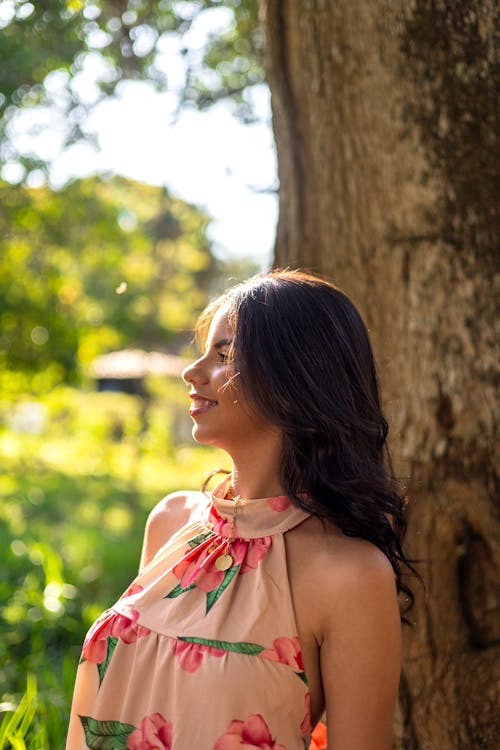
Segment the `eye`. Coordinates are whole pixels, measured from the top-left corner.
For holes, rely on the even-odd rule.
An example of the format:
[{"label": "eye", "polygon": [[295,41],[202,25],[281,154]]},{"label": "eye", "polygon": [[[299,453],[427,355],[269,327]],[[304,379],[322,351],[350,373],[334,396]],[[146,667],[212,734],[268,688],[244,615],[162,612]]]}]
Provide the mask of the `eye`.
[{"label": "eye", "polygon": [[227,362],[228,358],[228,357],[227,353],[221,352],[219,350],[218,354],[218,358],[219,356],[221,362]]}]

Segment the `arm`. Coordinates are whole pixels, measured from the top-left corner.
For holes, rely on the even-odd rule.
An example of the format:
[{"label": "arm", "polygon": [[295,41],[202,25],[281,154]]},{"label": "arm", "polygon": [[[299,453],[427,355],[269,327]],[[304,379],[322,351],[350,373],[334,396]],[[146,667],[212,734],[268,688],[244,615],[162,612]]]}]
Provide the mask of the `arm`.
[{"label": "arm", "polygon": [[391,565],[383,553],[372,545],[362,542],[354,547],[354,554],[343,560],[337,573],[328,585],[329,590],[325,599],[329,604],[323,615],[323,636],[320,652],[321,671],[325,697],[328,731],[328,750],[391,750],[393,734],[393,720],[401,668],[401,626],[394,574]]},{"label": "arm", "polygon": [[153,509],[149,515],[146,525],[139,570],[140,573],[146,567],[166,541],[189,521],[194,511],[199,508],[200,498],[200,493],[194,492],[179,492],[170,494],[161,500]]}]

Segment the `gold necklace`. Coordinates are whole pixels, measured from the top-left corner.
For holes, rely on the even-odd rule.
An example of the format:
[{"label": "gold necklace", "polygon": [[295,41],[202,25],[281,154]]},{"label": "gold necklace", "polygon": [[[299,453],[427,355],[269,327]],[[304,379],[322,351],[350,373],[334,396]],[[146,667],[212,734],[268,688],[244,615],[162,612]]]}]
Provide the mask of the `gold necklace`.
[{"label": "gold necklace", "polygon": [[236,517],[239,503],[241,500],[240,496],[234,496],[232,487],[229,487],[224,499],[229,499],[233,501],[233,511],[230,530],[226,543],[224,551],[215,561],[214,566],[219,571],[225,571],[232,567],[234,560],[230,552],[231,547],[234,537],[234,533],[236,526]]}]

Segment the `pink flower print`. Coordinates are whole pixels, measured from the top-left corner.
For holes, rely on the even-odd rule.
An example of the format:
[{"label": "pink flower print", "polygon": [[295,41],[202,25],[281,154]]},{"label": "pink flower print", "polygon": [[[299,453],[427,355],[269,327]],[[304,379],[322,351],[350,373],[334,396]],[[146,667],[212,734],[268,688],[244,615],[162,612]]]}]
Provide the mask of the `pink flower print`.
[{"label": "pink flower print", "polygon": [[232,519],[226,519],[217,512],[216,508],[212,505],[209,515],[209,520],[213,529],[217,535],[226,537],[233,536],[238,537],[237,525],[233,525]]},{"label": "pink flower print", "polygon": [[302,655],[298,638],[296,636],[291,638],[285,637],[279,637],[274,639],[272,649],[266,649],[260,653],[260,657],[267,658],[274,661],[291,666],[295,671],[304,672],[304,665]]},{"label": "pink flower print", "polygon": [[308,690],[305,695],[305,706],[306,712],[303,720],[300,725],[301,731],[304,737],[306,737],[310,734],[311,730],[310,709],[310,693]]},{"label": "pink flower print", "polygon": [[124,592],[120,598],[120,599],[124,599],[135,594],[140,592],[144,590],[142,585],[136,583],[132,583],[128,589]]},{"label": "pink flower print", "polygon": [[173,645],[173,652],[177,657],[181,668],[188,672],[195,672],[201,664],[205,653],[208,653],[214,656],[220,657],[226,654],[224,650],[202,644],[191,643],[180,640],[174,640]]},{"label": "pink flower print", "polygon": [[[272,537],[270,536],[259,538],[248,540],[241,543],[247,546],[241,559],[241,564],[240,573],[246,573],[257,568],[259,563],[263,558],[272,545]],[[231,547],[232,550],[237,547],[240,540],[236,540]],[[238,560],[238,554],[235,550],[235,556]]]},{"label": "pink flower print", "polygon": [[127,748],[130,750],[171,750],[172,744],[172,721],[166,721],[160,713],[156,713],[146,717],[142,720],[140,728],[131,733],[127,740]]},{"label": "pink flower print", "polygon": [[95,621],[88,632],[83,645],[82,656],[85,660],[98,664],[105,660],[107,653],[107,639],[110,634],[111,622],[114,614],[112,610],[107,610]]},{"label": "pink flower print", "polygon": [[180,581],[180,585],[185,588],[194,583],[198,589],[207,593],[217,588],[222,583],[224,576],[224,571],[218,571],[215,567],[215,561],[218,556],[223,554],[226,543],[224,539],[219,542],[212,542],[210,546],[204,545],[200,545],[191,551],[173,568],[173,572]]},{"label": "pink flower print", "polygon": [[106,658],[107,652],[107,641],[108,637],[113,637],[121,639],[125,643],[129,644],[135,641],[139,638],[148,635],[151,631],[147,628],[141,626],[136,622],[140,616],[138,611],[131,609],[126,610],[129,617],[118,613],[111,609],[106,611],[94,624],[89,631],[83,645],[82,655],[85,660],[98,664],[103,662]]},{"label": "pink flower print", "polygon": [[286,496],[276,496],[268,499],[267,502],[272,509],[278,512],[281,512],[286,510],[290,507],[291,503],[290,499]]},{"label": "pink flower print", "polygon": [[[180,581],[182,588],[187,588],[192,582],[201,591],[208,593],[218,588],[224,580],[225,573],[216,569],[215,565],[216,559],[225,552],[227,539],[210,539],[210,545],[203,544],[189,551],[179,563],[173,568],[173,572]],[[243,574],[255,569],[273,543],[271,536],[251,540],[235,539],[230,546],[230,554],[233,559],[233,565],[240,565],[239,573]]]},{"label": "pink flower print", "polygon": [[259,750],[286,750],[283,745],[277,743],[272,737],[266,723],[260,714],[249,715],[246,721],[236,720],[232,721],[225,733],[217,741],[213,750],[250,750],[253,748],[259,748]]},{"label": "pink flower print", "polygon": [[151,632],[149,629],[138,624],[139,612],[130,608],[126,609],[128,616],[121,614],[116,614],[111,626],[110,636],[119,638],[127,644],[133,643],[139,638],[146,636]]}]

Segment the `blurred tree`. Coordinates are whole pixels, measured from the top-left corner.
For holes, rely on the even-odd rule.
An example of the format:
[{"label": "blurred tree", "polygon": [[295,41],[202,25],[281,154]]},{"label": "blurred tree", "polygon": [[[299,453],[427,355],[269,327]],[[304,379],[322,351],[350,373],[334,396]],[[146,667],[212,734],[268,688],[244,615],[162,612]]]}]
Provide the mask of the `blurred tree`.
[{"label": "blurred tree", "polygon": [[176,349],[186,342],[196,314],[206,303],[216,276],[222,271],[213,256],[205,233],[209,218],[190,205],[169,196],[165,190],[119,178],[106,181],[91,178],[75,181],[57,192],[46,188],[29,189],[0,182],[0,368],[39,370],[51,365],[57,368],[61,378],[71,379],[76,376],[79,363],[87,363],[100,352],[127,345]]},{"label": "blurred tree", "polygon": [[406,3],[377,0],[297,1],[261,0],[280,179],[280,212],[275,263],[309,268],[328,275],[357,301],[371,330],[381,371],[386,405],[395,437],[392,443],[399,475],[408,478],[411,553],[424,561],[420,569],[427,583],[427,596],[417,587],[416,627],[405,630],[406,644],[400,695],[404,727],[398,744],[407,750],[497,748],[500,734],[499,692],[500,642],[500,530],[498,510],[499,425],[498,402],[498,341],[494,333],[498,318],[499,253],[498,172],[498,4],[490,0],[416,0]]},{"label": "blurred tree", "polygon": [[[169,42],[174,41],[179,47],[184,70],[182,85],[176,87],[180,105],[190,102],[205,108],[221,98],[231,97],[239,115],[244,118],[252,118],[251,102],[246,93],[249,87],[263,82],[264,76],[261,60],[261,37],[257,19],[257,0],[197,0],[190,3],[171,0],[42,0],[0,0],[0,142],[0,162],[20,162],[28,170],[46,165],[12,140],[10,124],[20,109],[34,109],[35,117],[29,132],[36,133],[43,128],[39,105],[47,104],[60,110],[64,120],[64,131],[61,135],[61,146],[89,136],[84,125],[89,110],[104,97],[113,95],[120,82],[127,80],[145,80],[164,91],[170,88],[169,60],[164,54]],[[76,80],[88,66],[92,66],[98,88],[89,96],[81,97]]]}]

